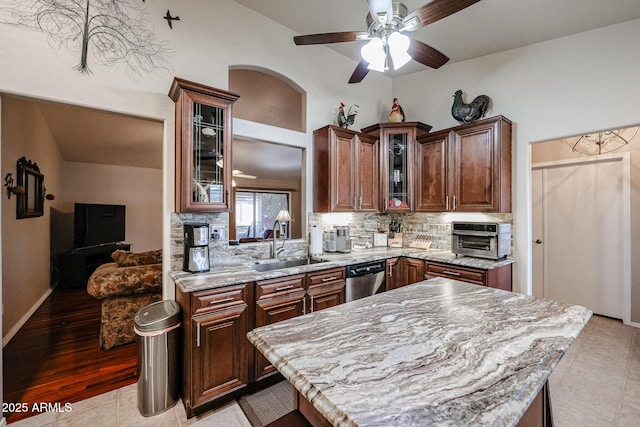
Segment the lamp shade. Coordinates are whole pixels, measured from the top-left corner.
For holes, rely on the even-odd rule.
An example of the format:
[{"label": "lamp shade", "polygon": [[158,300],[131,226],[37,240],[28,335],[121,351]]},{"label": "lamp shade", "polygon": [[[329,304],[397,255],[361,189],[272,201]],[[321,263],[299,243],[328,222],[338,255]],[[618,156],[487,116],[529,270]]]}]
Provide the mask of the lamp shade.
[{"label": "lamp shade", "polygon": [[398,32],[393,32],[388,39],[388,45],[391,57],[393,62],[394,70],[398,70],[400,68],[412,59],[410,55],[407,52],[410,45],[410,38]]},{"label": "lamp shade", "polygon": [[279,222],[287,221],[291,221],[291,217],[289,211],[287,210],[280,210],[276,218],[276,221],[281,221]]},{"label": "lamp shade", "polygon": [[361,48],[361,54],[363,59],[369,63],[368,68],[375,71],[384,72],[385,62],[385,55],[383,43],[381,39],[377,37],[374,37],[366,44]]}]

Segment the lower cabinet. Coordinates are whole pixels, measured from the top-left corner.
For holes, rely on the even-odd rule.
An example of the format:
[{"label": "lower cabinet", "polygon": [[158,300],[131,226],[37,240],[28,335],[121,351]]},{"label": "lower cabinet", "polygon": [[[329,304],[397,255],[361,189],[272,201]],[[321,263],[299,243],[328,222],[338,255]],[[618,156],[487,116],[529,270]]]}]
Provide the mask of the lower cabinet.
[{"label": "lower cabinet", "polygon": [[398,288],[402,286],[403,277],[402,277],[400,269],[401,269],[401,265],[400,258],[392,258],[386,260],[386,291]]},{"label": "lower cabinet", "polygon": [[[306,275],[301,274],[297,275],[255,282],[256,302],[255,311],[256,317],[255,326],[258,327],[267,325],[302,315],[306,312],[306,296],[304,287]],[[276,372],[276,368],[270,364],[266,358],[256,349],[254,349],[255,359],[255,379],[259,380]]]},{"label": "lower cabinet", "polygon": [[504,290],[512,291],[512,273],[511,264],[496,268],[487,270],[470,267],[465,267],[438,262],[426,261],[424,278],[428,279],[436,277],[443,277]]},{"label": "lower cabinet", "polygon": [[338,268],[315,273],[309,273],[307,281],[307,313],[317,311],[336,306],[345,302],[345,291],[346,287],[345,272],[345,268]]},{"label": "lower cabinet", "polygon": [[406,258],[401,258],[402,286],[404,286],[422,281],[424,278],[424,261],[416,259]]},{"label": "lower cabinet", "polygon": [[249,367],[253,358],[253,348],[246,338],[252,318],[253,284],[246,284],[190,294],[177,291],[177,300],[182,307],[183,321],[183,400],[188,417],[217,405],[222,400],[229,400],[242,393],[252,379]]}]

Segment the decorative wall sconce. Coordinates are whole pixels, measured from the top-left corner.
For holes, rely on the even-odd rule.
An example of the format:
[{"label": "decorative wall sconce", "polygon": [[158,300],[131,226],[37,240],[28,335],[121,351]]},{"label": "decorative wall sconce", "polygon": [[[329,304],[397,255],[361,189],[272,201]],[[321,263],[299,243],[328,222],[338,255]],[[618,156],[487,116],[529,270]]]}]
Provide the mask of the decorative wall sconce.
[{"label": "decorative wall sconce", "polygon": [[51,193],[47,193],[47,191],[46,187],[42,187],[44,188],[45,199],[51,201],[55,199],[55,195]]},{"label": "decorative wall sconce", "polygon": [[8,199],[10,199],[12,194],[24,194],[25,192],[25,188],[21,186],[14,185],[14,181],[12,173],[7,173],[7,174],[4,179],[5,183],[4,184],[5,189],[6,187],[6,191]]}]

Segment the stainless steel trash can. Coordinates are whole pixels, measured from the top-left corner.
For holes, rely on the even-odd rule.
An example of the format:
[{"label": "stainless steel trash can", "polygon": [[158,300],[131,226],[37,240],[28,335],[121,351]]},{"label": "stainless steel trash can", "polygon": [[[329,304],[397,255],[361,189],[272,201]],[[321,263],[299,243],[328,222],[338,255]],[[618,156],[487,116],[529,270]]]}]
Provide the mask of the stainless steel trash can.
[{"label": "stainless steel trash can", "polygon": [[174,301],[159,301],[141,308],[135,316],[134,327],[138,344],[138,374],[137,387],[139,412],[146,417],[162,413],[175,405],[179,398],[179,371],[180,367],[178,346],[180,341],[180,306]]}]

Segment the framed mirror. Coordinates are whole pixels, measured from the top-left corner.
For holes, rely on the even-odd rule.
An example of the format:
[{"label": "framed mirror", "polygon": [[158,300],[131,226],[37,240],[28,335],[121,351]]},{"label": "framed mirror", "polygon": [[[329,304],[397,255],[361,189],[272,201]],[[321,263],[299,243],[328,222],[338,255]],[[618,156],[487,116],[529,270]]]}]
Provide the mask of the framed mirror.
[{"label": "framed mirror", "polygon": [[38,165],[23,157],[17,161],[17,185],[21,186],[25,189],[24,194],[17,194],[17,219],[28,218],[42,216],[44,212],[44,196],[43,175],[40,171]]}]

